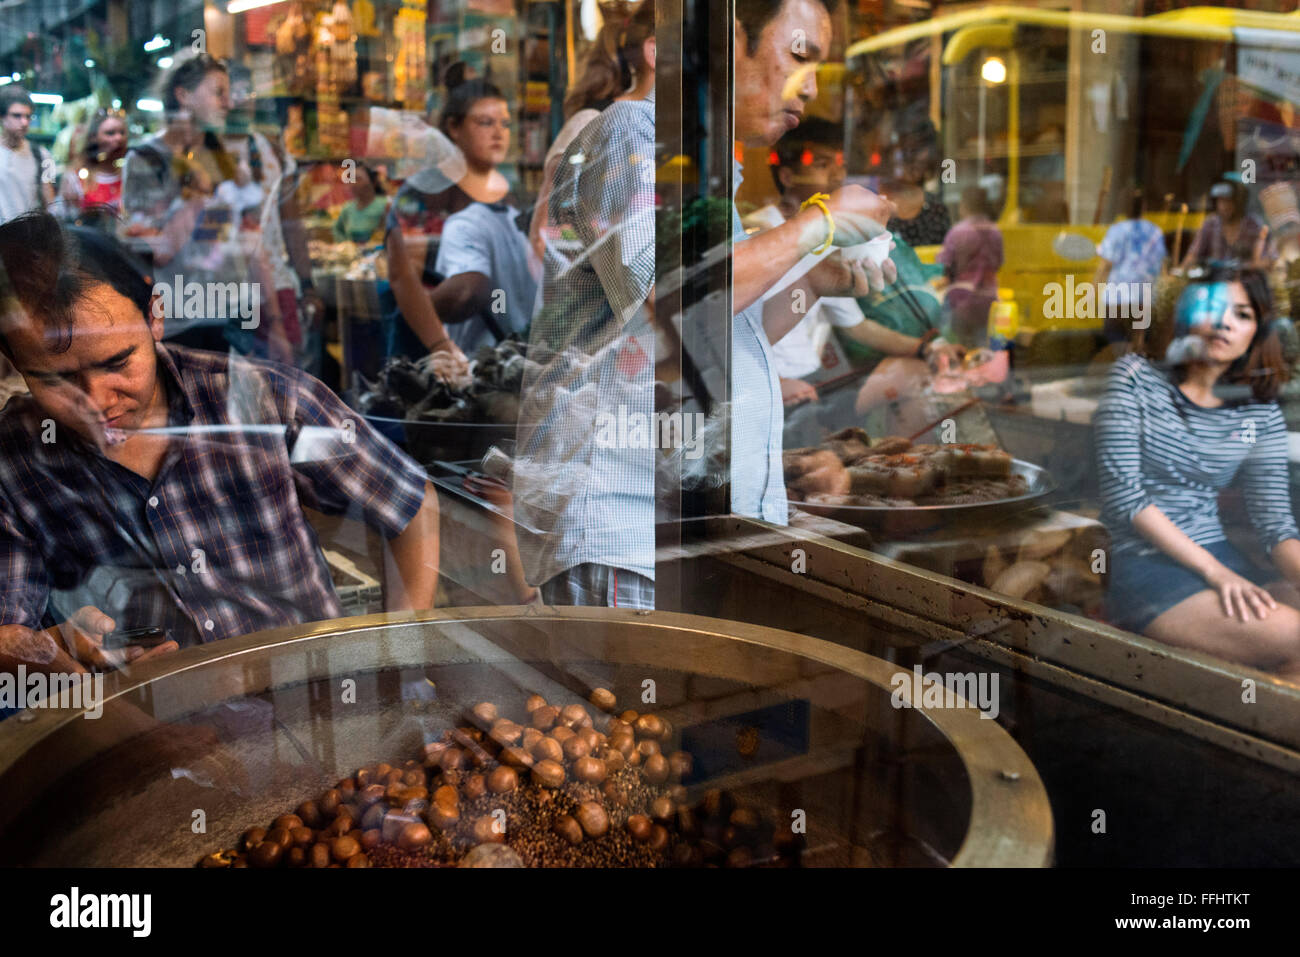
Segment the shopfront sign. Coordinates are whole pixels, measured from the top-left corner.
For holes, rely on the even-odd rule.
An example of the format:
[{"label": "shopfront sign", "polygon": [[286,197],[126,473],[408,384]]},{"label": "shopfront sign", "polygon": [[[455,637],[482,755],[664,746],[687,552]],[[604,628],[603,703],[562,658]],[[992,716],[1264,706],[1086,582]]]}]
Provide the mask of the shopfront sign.
[{"label": "shopfront sign", "polygon": [[1300,34],[1282,34],[1278,32],[1243,28],[1236,31],[1239,44],[1237,71],[1239,80],[1284,102],[1300,102]]}]

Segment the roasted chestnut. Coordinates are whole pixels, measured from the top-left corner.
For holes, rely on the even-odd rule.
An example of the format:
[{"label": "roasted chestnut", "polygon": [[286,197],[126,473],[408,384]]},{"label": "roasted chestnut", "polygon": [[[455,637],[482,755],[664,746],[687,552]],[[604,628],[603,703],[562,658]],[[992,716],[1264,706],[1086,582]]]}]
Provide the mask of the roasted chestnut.
[{"label": "roasted chestnut", "polygon": [[650,838],[653,826],[651,820],[644,815],[634,814],[627,817],[626,827],[633,839],[639,842],[645,842]]},{"label": "roasted chestnut", "polygon": [[643,771],[648,782],[653,785],[660,785],[667,781],[669,774],[669,762],[662,754],[655,753],[645,759]]},{"label": "roasted chestnut", "polygon": [[563,766],[557,762],[549,760],[544,760],[538,762],[532,769],[533,779],[543,787],[552,788],[557,788],[561,786],[566,778]]},{"label": "roasted chestnut", "polygon": [[532,756],[540,761],[548,760],[558,762],[563,761],[564,755],[562,745],[550,736],[539,739],[531,750]]},{"label": "roasted chestnut", "polygon": [[335,861],[342,863],[361,851],[359,840],[347,835],[334,838],[330,845],[331,855]]},{"label": "roasted chestnut", "polygon": [[487,780],[487,787],[491,792],[496,794],[507,793],[515,790],[518,784],[518,775],[514,768],[506,766],[499,766],[491,772]]},{"label": "roasted chestnut", "polygon": [[583,839],[583,828],[573,816],[564,815],[557,818],[552,829],[572,845],[580,844]]},{"label": "roasted chestnut", "polygon": [[533,727],[545,732],[554,726],[560,714],[559,709],[549,705],[543,705],[530,713],[530,722]]},{"label": "roasted chestnut", "polygon": [[424,846],[431,842],[432,835],[428,827],[423,822],[415,821],[406,824],[401,830],[397,839],[397,844],[401,849],[410,851]]},{"label": "roasted chestnut", "polygon": [[602,836],[608,831],[609,825],[608,815],[603,806],[598,802],[591,801],[580,804],[575,816],[585,834],[590,837],[597,838]]}]

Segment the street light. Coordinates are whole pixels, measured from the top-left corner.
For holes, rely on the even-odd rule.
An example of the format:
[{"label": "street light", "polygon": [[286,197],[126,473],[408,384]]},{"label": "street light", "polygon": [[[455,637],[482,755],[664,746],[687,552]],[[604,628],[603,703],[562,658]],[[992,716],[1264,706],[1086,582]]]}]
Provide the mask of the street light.
[{"label": "street light", "polygon": [[985,125],[986,121],[986,91],[988,86],[1005,82],[1007,75],[1007,70],[1002,58],[991,56],[985,59],[981,67],[980,74],[983,81],[979,86],[978,95],[978,120],[979,126],[977,152],[977,165],[980,175],[984,174],[986,150]]}]

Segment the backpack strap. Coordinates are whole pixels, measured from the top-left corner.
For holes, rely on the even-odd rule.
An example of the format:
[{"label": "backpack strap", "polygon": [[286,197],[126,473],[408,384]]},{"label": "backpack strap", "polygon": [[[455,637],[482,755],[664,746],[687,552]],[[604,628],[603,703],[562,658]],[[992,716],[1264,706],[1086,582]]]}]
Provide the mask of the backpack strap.
[{"label": "backpack strap", "polygon": [[48,152],[38,144],[28,140],[32,148],[35,162],[35,194],[39,205],[43,210],[44,206],[43,189],[44,183],[43,176],[45,164],[49,157]]},{"label": "backpack strap", "polygon": [[146,141],[134,147],[131,151],[145,160],[151,167],[160,185],[166,181],[170,164],[167,158],[159,147],[151,141]]}]

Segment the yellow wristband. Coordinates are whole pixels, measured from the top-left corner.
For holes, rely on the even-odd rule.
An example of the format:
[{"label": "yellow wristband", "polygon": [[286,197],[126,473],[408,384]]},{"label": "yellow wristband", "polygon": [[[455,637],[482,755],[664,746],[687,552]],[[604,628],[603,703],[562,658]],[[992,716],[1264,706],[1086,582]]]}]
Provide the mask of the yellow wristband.
[{"label": "yellow wristband", "polygon": [[812,250],[812,254],[819,254],[830,248],[833,241],[835,230],[835,223],[825,202],[830,198],[828,194],[822,193],[816,193],[801,204],[800,211],[814,205],[820,208],[827,221],[828,234],[824,243]]}]

